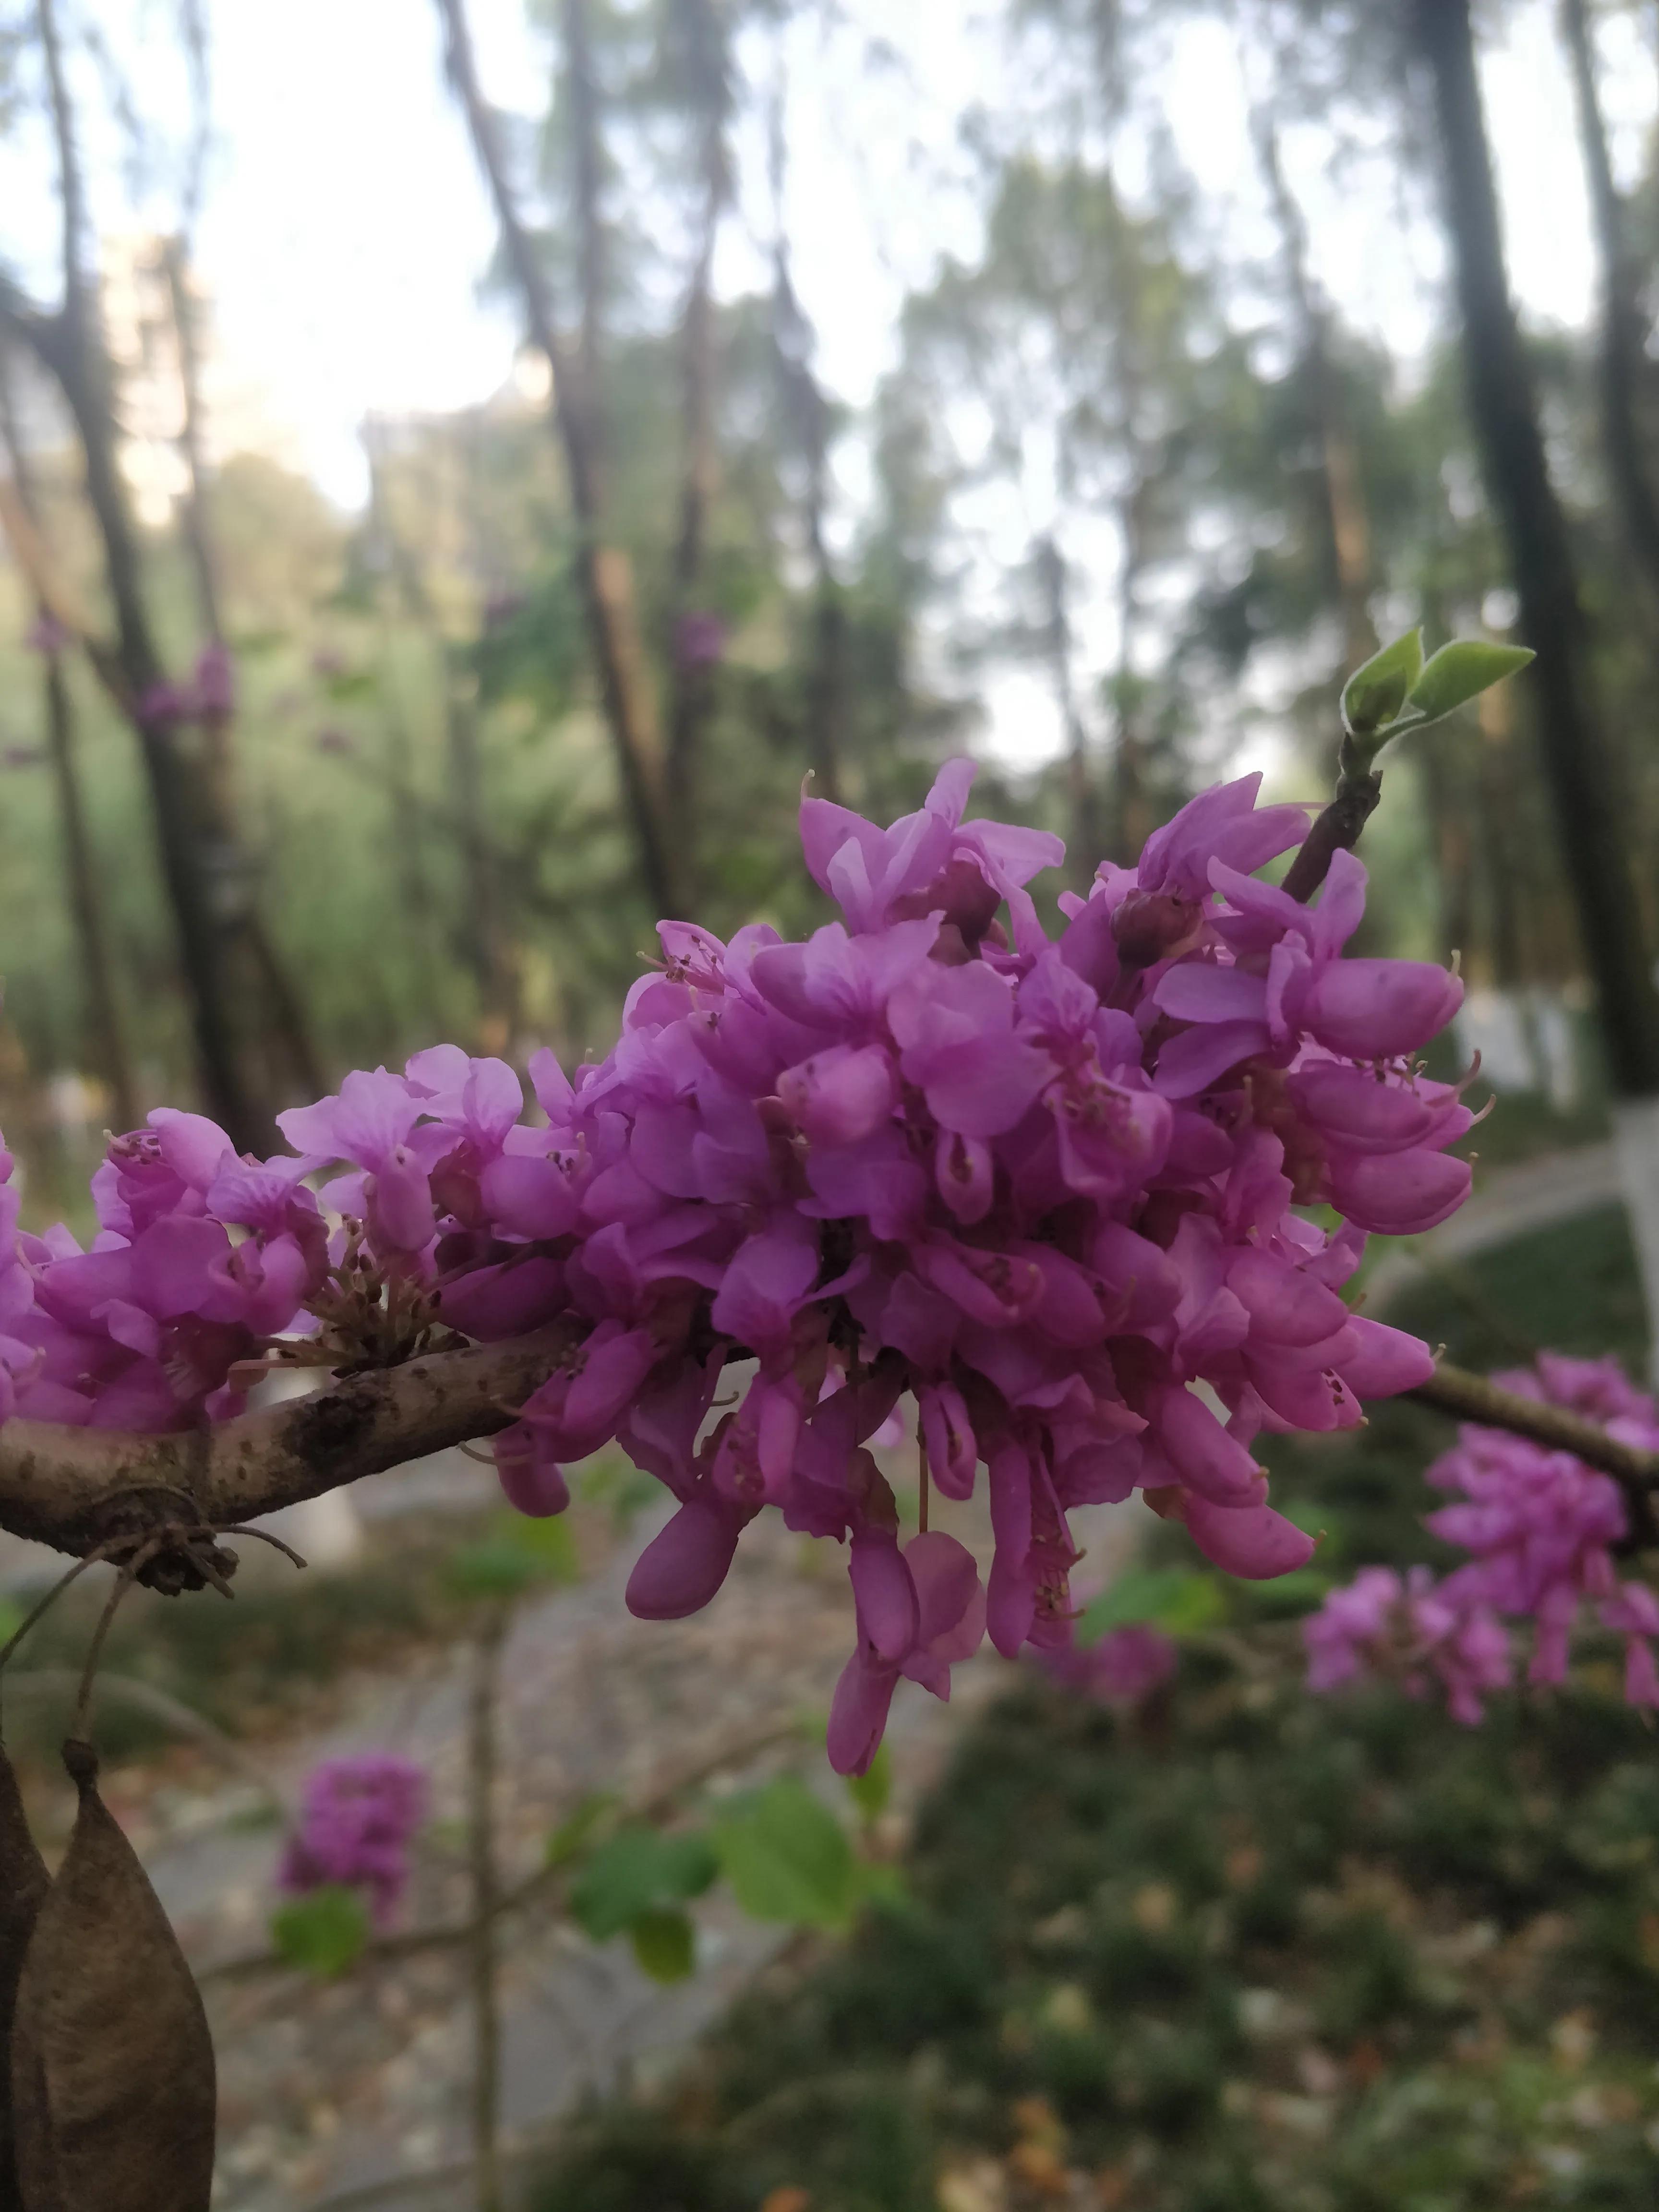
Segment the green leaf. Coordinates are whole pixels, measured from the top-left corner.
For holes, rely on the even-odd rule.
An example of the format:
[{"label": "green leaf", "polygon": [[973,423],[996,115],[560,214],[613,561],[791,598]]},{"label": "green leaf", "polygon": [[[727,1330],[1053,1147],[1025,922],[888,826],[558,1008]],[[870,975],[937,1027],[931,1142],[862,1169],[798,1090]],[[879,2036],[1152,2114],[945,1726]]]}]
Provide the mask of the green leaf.
[{"label": "green leaf", "polygon": [[538,1583],[570,1583],[580,1580],[581,1570],[572,1533],[562,1519],[524,1516],[508,1510],[492,1520],[486,1535],[454,1553],[448,1564],[448,1579],[459,1593],[469,1597],[512,1598]]},{"label": "green leaf", "polygon": [[1397,716],[1423,669],[1421,631],[1414,629],[1385,646],[1349,678],[1341,695],[1340,708],[1345,727],[1355,736],[1372,736]]},{"label": "green leaf", "polygon": [[334,1978],[346,1972],[361,1956],[371,1931],[367,1904],[359,1891],[342,1885],[325,1885],[283,1905],[272,1915],[270,1928],[274,1947],[285,1960],[321,1978]]},{"label": "green leaf", "polygon": [[1528,665],[1535,656],[1530,649],[1478,640],[1460,640],[1443,646],[1429,660],[1411,687],[1407,704],[1426,723],[1442,719],[1485,690]]},{"label": "green leaf", "polygon": [[890,1802],[892,1784],[892,1767],[890,1749],[884,1742],[878,1749],[868,1770],[864,1774],[848,1777],[846,1785],[850,1798],[866,1824],[878,1820]]},{"label": "green leaf", "polygon": [[379,679],[374,672],[367,670],[341,672],[325,678],[324,687],[330,699],[343,702],[360,700],[373,696],[379,690]]},{"label": "green leaf", "polygon": [[740,1907],[756,1919],[819,1927],[844,1925],[856,1905],[860,1886],[857,1863],[848,1837],[830,1811],[798,1778],[785,1776],[729,1806],[712,1827],[712,1842]]},{"label": "green leaf", "polygon": [[635,1917],[628,1930],[638,1964],[654,1982],[666,1984],[684,1980],[691,1974],[695,1963],[695,1931],[691,1921],[683,1910],[655,1907]]},{"label": "green leaf", "polygon": [[1334,1546],[1340,1544],[1341,1534],[1340,1519],[1326,1504],[1312,1500],[1291,1500],[1279,1509],[1286,1518],[1304,1533],[1317,1539],[1325,1539]]},{"label": "green leaf", "polygon": [[490,1524],[489,1540],[511,1546],[529,1561],[537,1577],[562,1585],[574,1584],[582,1579],[582,1568],[571,1525],[562,1516],[526,1516],[508,1508],[495,1518]]},{"label": "green leaf", "polygon": [[568,1815],[550,1832],[544,1847],[544,1863],[550,1871],[568,1865],[585,1855],[596,1831],[615,1802],[610,1793],[594,1792],[582,1799]]},{"label": "green leaf", "polygon": [[1192,1633],[1211,1625],[1224,1609],[1225,1599],[1216,1577],[1203,1571],[1178,1567],[1161,1570],[1139,1570],[1122,1574],[1091,1601],[1076,1624],[1076,1641],[1087,1646],[1115,1628],[1148,1623],[1173,1634]]},{"label": "green leaf", "polygon": [[670,1835],[641,1823],[625,1827],[595,1850],[573,1886],[570,1900],[572,1914],[591,1939],[600,1942],[624,1931],[645,1912],[697,1896],[710,1886],[719,1871],[719,1862],[708,1841],[700,1832]]},{"label": "green leaf", "polygon": [[534,1558],[518,1546],[500,1538],[490,1537],[464,1547],[451,1556],[447,1567],[447,1577],[458,1592],[469,1598],[509,1598],[519,1595],[540,1577]]},{"label": "green leaf", "polygon": [[1311,1566],[1292,1571],[1271,1579],[1243,1585],[1242,1594],[1253,1609],[1273,1618],[1299,1617],[1316,1608],[1336,1583],[1331,1575]]}]

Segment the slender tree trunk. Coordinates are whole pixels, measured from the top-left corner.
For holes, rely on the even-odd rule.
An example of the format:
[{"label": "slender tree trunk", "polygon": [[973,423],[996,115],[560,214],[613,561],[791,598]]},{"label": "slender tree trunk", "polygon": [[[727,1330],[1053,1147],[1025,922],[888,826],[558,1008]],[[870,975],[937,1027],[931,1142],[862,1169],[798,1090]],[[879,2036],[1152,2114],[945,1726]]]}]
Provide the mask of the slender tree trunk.
[{"label": "slender tree trunk", "polygon": [[[425,1004],[436,1003],[438,982],[434,946],[434,899],[427,869],[427,836],[418,796],[413,786],[413,747],[400,690],[392,632],[384,592],[377,586],[374,595],[380,697],[385,746],[385,784],[393,846],[391,863],[403,913],[404,931],[412,951],[416,986]],[[368,518],[386,567],[403,579],[399,552],[392,526],[385,480],[385,454],[380,426],[373,416],[365,418],[360,432],[368,471]]]},{"label": "slender tree trunk", "polygon": [[[111,1110],[118,1130],[136,1127],[140,1112],[117,992],[105,914],[76,758],[76,721],[62,653],[55,645],[46,647],[43,681],[44,718],[63,838],[64,867],[81,969],[88,1066],[109,1085]],[[28,459],[19,433],[11,386],[9,351],[0,345],[0,424],[17,499],[32,524],[40,524]],[[37,602],[37,620],[45,634],[55,618],[43,599]]]},{"label": "slender tree trunk", "polygon": [[1074,881],[1080,887],[1087,884],[1103,854],[1099,804],[1086,727],[1078,705],[1072,667],[1072,631],[1069,616],[1068,580],[1064,558],[1052,534],[1045,532],[1035,544],[1034,559],[1042,610],[1043,653],[1066,746],[1071,817],[1066,842]]},{"label": "slender tree trunk", "polygon": [[1638,382],[1644,356],[1636,278],[1626,238],[1626,212],[1612,173],[1585,0],[1560,0],[1560,23],[1573,77],[1580,135],[1597,246],[1601,294],[1601,429],[1610,487],[1630,552],[1642,573],[1652,613],[1659,613],[1659,495],[1639,418]]},{"label": "slender tree trunk", "polygon": [[122,1132],[137,1127],[142,1116],[127,1047],[125,1025],[115,990],[107,933],[75,757],[76,732],[63,655],[55,649],[46,654],[44,684],[49,750],[64,841],[64,862],[82,972],[88,1052],[91,1066],[107,1082],[115,1127]]},{"label": "slender tree trunk", "polygon": [[1415,0],[1416,40],[1431,73],[1444,161],[1446,213],[1462,316],[1470,404],[1490,501],[1504,534],[1520,605],[1520,633],[1538,655],[1533,667],[1542,757],[1597,1000],[1610,1072],[1619,1099],[1615,1117],[1626,1191],[1651,1317],[1659,1316],[1659,1009],[1639,925],[1613,764],[1595,695],[1585,626],[1565,519],[1549,477],[1528,367],[1507,283],[1497,203],[1479,87],[1468,0]]},{"label": "slender tree trunk", "polygon": [[714,256],[731,185],[725,137],[731,96],[720,22],[708,0],[676,0],[676,15],[689,100],[701,118],[702,222],[681,330],[683,466],[679,528],[675,551],[673,633],[671,641],[672,686],[665,781],[670,817],[684,830],[695,856],[702,750],[716,699],[718,655],[714,641],[697,634],[696,617],[710,620],[709,610],[699,605],[706,561],[708,519],[719,478],[715,438],[715,331],[712,283]]},{"label": "slender tree trunk", "polygon": [[1115,805],[1116,856],[1122,865],[1133,866],[1154,825],[1146,785],[1146,749],[1142,738],[1133,655],[1139,617],[1139,587],[1145,568],[1145,507],[1152,483],[1139,451],[1133,460],[1133,483],[1120,506],[1120,553],[1118,575],[1119,653],[1115,682]]},{"label": "slender tree trunk", "polygon": [[[239,835],[233,708],[203,713],[201,771],[211,836],[230,890],[228,957],[246,978],[259,1014],[257,1027],[269,1031],[289,1075],[307,1098],[315,1098],[325,1086],[302,1001],[269,934],[256,902],[252,860]],[[203,626],[213,647],[228,655],[208,485],[202,410],[196,303],[191,296],[185,240],[177,235],[163,242],[161,255],[178,356],[182,406],[179,445],[189,487],[184,506],[185,529]]]},{"label": "slender tree trunk", "polygon": [[499,1869],[496,1863],[495,1800],[497,1778],[498,1667],[501,1647],[509,1623],[505,1606],[493,1605],[476,1644],[469,1705],[468,1755],[468,1834],[472,1893],[469,1948],[475,2037],[472,2109],[475,2184],[478,2212],[501,2212],[503,2202],[500,2133],[501,2015],[496,1953],[496,1917],[499,1900]]},{"label": "slender tree trunk", "polygon": [[825,520],[829,493],[830,406],[811,367],[816,335],[793,289],[783,210],[787,150],[781,93],[772,104],[769,124],[769,173],[774,214],[772,336],[783,428],[805,468],[804,529],[812,576],[808,647],[802,698],[805,749],[817,796],[839,803],[842,798],[842,766],[847,698],[847,613],[827,543]]},{"label": "slender tree trunk", "polygon": [[476,981],[481,1013],[482,1042],[489,1053],[504,1054],[510,1042],[515,1012],[512,966],[505,953],[500,913],[500,868],[488,836],[476,686],[453,665],[453,656],[439,639],[443,665],[451,787],[462,849],[466,907],[462,932],[462,950]]},{"label": "slender tree trunk", "polygon": [[53,0],[35,0],[60,167],[65,298],[58,315],[27,323],[27,334],[61,386],[81,436],[88,496],[100,531],[118,637],[113,661],[140,743],[150,791],[166,886],[174,916],[205,1103],[239,1149],[258,1149],[268,1138],[268,1117],[243,1065],[222,954],[223,918],[208,860],[201,780],[178,745],[171,718],[157,703],[165,676],[143,597],[138,556],[116,458],[111,368],[82,267],[86,206]]},{"label": "slender tree trunk", "polygon": [[604,708],[647,895],[662,915],[675,914],[679,902],[678,854],[667,833],[660,792],[660,746],[647,662],[640,631],[631,565],[625,552],[604,542],[599,481],[599,434],[592,411],[584,401],[582,373],[558,331],[544,269],[523,224],[507,175],[494,117],[479,84],[463,0],[436,0],[447,37],[447,69],[466,119],[474,149],[494,202],[506,257],[522,297],[529,334],[551,369],[553,419],[562,448],[578,538],[579,571]]},{"label": "slender tree trunk", "polygon": [[1322,524],[1327,532],[1337,599],[1342,617],[1345,665],[1351,672],[1375,652],[1377,641],[1367,606],[1371,581],[1370,528],[1357,452],[1343,406],[1340,383],[1330,346],[1330,313],[1308,269],[1306,222],[1284,174],[1278,132],[1270,107],[1258,106],[1252,118],[1258,160],[1279,230],[1286,285],[1298,325],[1302,379],[1319,441]]}]

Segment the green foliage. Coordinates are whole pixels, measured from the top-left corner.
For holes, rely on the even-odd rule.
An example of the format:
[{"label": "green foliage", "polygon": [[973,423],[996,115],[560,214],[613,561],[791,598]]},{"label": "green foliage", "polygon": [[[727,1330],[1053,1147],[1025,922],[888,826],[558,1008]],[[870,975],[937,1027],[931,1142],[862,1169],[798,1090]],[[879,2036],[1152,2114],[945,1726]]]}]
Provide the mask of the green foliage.
[{"label": "green foliage", "polygon": [[628,1931],[636,1960],[650,1978],[661,1984],[670,1984],[688,1978],[695,1966],[695,1929],[690,1917],[682,1910],[653,1907],[635,1916],[628,1924]]},{"label": "green foliage", "polygon": [[599,1829],[612,1810],[616,1800],[610,1793],[594,1792],[585,1796],[570,1814],[550,1832],[544,1846],[544,1864],[551,1871],[574,1863],[583,1856]]},{"label": "green foliage", "polygon": [[361,1956],[371,1934],[367,1905],[359,1890],[330,1883],[281,1905],[271,1915],[270,1929],[274,1948],[284,1960],[321,1979],[334,1979],[348,1972]]},{"label": "green foliage", "polygon": [[1411,688],[1407,702],[1409,708],[1426,724],[1443,719],[1496,684],[1522,670],[1536,657],[1533,650],[1480,640],[1461,640],[1444,645],[1431,658]]},{"label": "green foliage", "polygon": [[1384,647],[1350,677],[1341,694],[1340,708],[1345,727],[1355,737],[1373,736],[1396,719],[1424,667],[1421,630],[1413,628]]},{"label": "green foliage", "polygon": [[579,1925],[592,1940],[602,1942],[628,1929],[644,1914],[697,1897],[708,1888],[720,1870],[720,1862],[708,1839],[697,1832],[669,1833],[640,1822],[623,1828],[593,1848],[570,1891],[570,1909]]},{"label": "green foliage", "polygon": [[863,1774],[848,1777],[845,1784],[849,1798],[863,1821],[869,1826],[878,1820],[887,1807],[891,1795],[893,1770],[890,1747],[884,1741],[867,1770]]},{"label": "green foliage", "polygon": [[1148,1624],[1176,1636],[1201,1630],[1215,1623],[1225,1611],[1226,1597],[1216,1576],[1203,1571],[1182,1567],[1132,1569],[1120,1575],[1087,1604],[1076,1626],[1076,1641],[1085,1645],[1097,1641],[1109,1631],[1131,1625]]},{"label": "green foliage", "polygon": [[539,1583],[568,1585],[580,1580],[580,1565],[569,1525],[562,1516],[531,1517],[506,1510],[494,1518],[484,1537],[455,1550],[449,1571],[455,1590],[470,1598],[508,1600]]},{"label": "green foliage", "polygon": [[1390,1691],[1310,1701],[1291,1646],[1279,1667],[1243,1671],[1194,1650],[1158,1737],[1030,1681],[977,1722],[919,1819],[905,1902],[879,1907],[800,1978],[743,2000],[668,2108],[611,2106],[579,2124],[532,2202],[544,2212],[605,2203],[644,2140],[653,2143],[652,2202],[749,2212],[774,2190],[809,2187],[815,2212],[914,2212],[952,2199],[940,2178],[960,2173],[961,2201],[1022,2204],[1040,2175],[1045,2203],[1105,2187],[1129,2205],[1215,2212],[1486,2212],[1494,2203],[1543,2201],[1585,2212],[1646,2212],[1659,2165],[1650,2022],[1659,1978],[1659,1785],[1640,1718],[1595,1695],[1504,1705],[1479,1732]]},{"label": "green foliage", "polygon": [[859,1863],[840,1822],[798,1778],[782,1775],[753,1793],[726,1802],[710,1826],[710,1841],[739,1906],[754,1918],[810,1927],[836,1928],[846,1925],[859,1902],[862,1887]]}]

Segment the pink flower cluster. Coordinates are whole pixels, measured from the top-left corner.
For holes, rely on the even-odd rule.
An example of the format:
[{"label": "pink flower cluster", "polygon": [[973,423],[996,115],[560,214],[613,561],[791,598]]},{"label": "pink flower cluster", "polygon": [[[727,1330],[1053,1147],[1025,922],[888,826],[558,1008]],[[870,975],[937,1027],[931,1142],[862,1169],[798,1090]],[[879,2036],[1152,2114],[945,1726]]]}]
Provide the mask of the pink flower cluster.
[{"label": "pink flower cluster", "polygon": [[384,1929],[393,1918],[409,1881],[410,1844],[427,1813],[428,1780],[422,1767],[392,1753],[363,1753],[322,1762],[306,1778],[298,1822],[285,1844],[277,1870],[278,1887],[295,1897],[325,1886],[337,1885],[365,1892],[375,1927]]},{"label": "pink flower cluster", "polygon": [[[1659,1707],[1659,1680],[1651,1640],[1659,1634],[1659,1599],[1646,1583],[1619,1579],[1613,1551],[1627,1533],[1626,1509],[1617,1482],[1568,1454],[1501,1431],[1465,1425],[1456,1447],[1430,1466],[1427,1480],[1459,1499],[1426,1516],[1429,1529],[1473,1556],[1437,1583],[1425,1567],[1402,1579],[1388,1568],[1369,1568],[1330,1596],[1305,1627],[1311,1688],[1329,1691],[1371,1669],[1396,1675],[1417,1695],[1437,1678],[1455,1717],[1471,1724],[1481,1718],[1483,1694],[1510,1686],[1513,1666],[1505,1620],[1529,1620],[1534,1630],[1528,1680],[1553,1686],[1566,1679],[1572,1633],[1587,1603],[1601,1626],[1626,1639],[1625,1696],[1637,1706]],[[1494,1377],[1501,1388],[1586,1415],[1621,1441],[1650,1451],[1659,1448],[1659,1406],[1630,1382],[1614,1359],[1587,1361],[1545,1352],[1534,1368]]]},{"label": "pink flower cluster", "polygon": [[1037,1656],[1043,1670],[1061,1685],[1103,1705],[1136,1708],[1174,1675],[1178,1664],[1178,1647],[1172,1638],[1149,1624],[1131,1624],[1110,1630],[1090,1644],[1072,1643],[1040,1651]]},{"label": "pink flower cluster", "polygon": [[[1364,870],[1344,853],[1310,908],[1251,876],[1306,834],[1304,809],[1258,806],[1255,776],[1205,792],[1150,840],[1136,870],[1103,866],[1085,896],[1063,893],[1052,939],[1026,886],[1064,848],[1042,833],[963,817],[971,765],[945,768],[922,809],[885,829],[811,798],[800,815],[807,867],[843,915],[798,944],[754,924],[725,944],[689,923],[660,924],[664,965],[634,986],[614,1050],[568,1080],[548,1051],[531,1060],[536,1122],[508,1066],[441,1045],[280,1118],[297,1158],[246,1163],[198,1116],[164,1113],[114,1144],[94,1185],[103,1230],[84,1255],[66,1235],[0,1237],[0,1354],[19,1413],[160,1431],[234,1412],[258,1351],[283,1331],[325,1364],[385,1364],[453,1339],[499,1340],[559,1320],[582,1338],[496,1445],[507,1494],[531,1513],[565,1504],[563,1466],[614,1440],[672,1492],[677,1510],[636,1565],[628,1602],[647,1619],[688,1614],[720,1589],[744,1528],[769,1505],[794,1529],[847,1544],[858,1637],[831,1717],[834,1763],[857,1770],[872,1756],[901,1676],[945,1694],[951,1665],[988,1636],[1003,1654],[1069,1639],[1070,1509],[1140,1491],[1218,1566],[1251,1577],[1303,1565],[1310,1540],[1271,1508],[1251,1444],[1261,1431],[1351,1426],[1364,1399],[1410,1387],[1430,1371],[1421,1344],[1353,1314],[1339,1294],[1372,1229],[1395,1234],[1442,1219],[1468,1191],[1469,1168],[1445,1151],[1472,1121],[1455,1089],[1424,1079],[1412,1059],[1458,1005],[1457,981],[1430,964],[1339,957],[1362,913]],[[945,1502],[966,1500],[985,1466],[996,1551],[986,1589],[964,1544],[939,1528],[902,1543],[896,1496],[868,1448],[905,1398],[914,1408],[925,1480]],[[1333,1234],[1297,1209],[1322,1201],[1344,1218]],[[306,1180],[327,1165],[345,1170],[314,1199]]]}]

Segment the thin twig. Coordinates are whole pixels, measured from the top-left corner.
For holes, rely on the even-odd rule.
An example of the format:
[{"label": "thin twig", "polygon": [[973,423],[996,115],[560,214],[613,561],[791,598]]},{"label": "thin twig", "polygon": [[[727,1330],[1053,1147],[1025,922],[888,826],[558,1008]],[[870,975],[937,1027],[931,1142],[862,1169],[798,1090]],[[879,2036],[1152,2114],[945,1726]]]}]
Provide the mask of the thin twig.
[{"label": "thin twig", "polygon": [[469,1854],[473,1895],[469,1945],[475,2032],[472,2118],[475,2185],[478,2212],[501,2212],[501,2179],[499,2133],[501,2024],[495,1941],[498,1895],[495,1822],[498,1663],[509,1617],[505,1605],[492,1605],[477,1641],[469,1712]]},{"label": "thin twig", "polygon": [[[768,1750],[798,1735],[798,1723],[793,1720],[769,1725],[722,1747],[718,1753],[636,1799],[618,1802],[592,1832],[596,1844],[625,1823],[661,1820],[684,1797],[714,1776],[747,1764]],[[474,1921],[469,1919],[370,1938],[359,1954],[359,1963],[377,1964],[470,1944],[474,1936]],[[490,1917],[496,1923],[532,1905],[556,1899],[579,1869],[574,1863],[542,1867],[495,1897]],[[292,1970],[292,1961],[268,1948],[198,1968],[196,1978],[201,1984],[251,1979],[270,1972]]]},{"label": "thin twig", "polygon": [[1564,1408],[1501,1389],[1487,1378],[1443,1361],[1437,1364],[1432,1377],[1402,1395],[1463,1420],[1523,1437],[1550,1449],[1562,1450],[1614,1477],[1628,1492],[1643,1497],[1659,1487],[1659,1455],[1622,1443],[1596,1422]]}]

